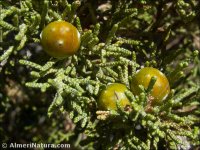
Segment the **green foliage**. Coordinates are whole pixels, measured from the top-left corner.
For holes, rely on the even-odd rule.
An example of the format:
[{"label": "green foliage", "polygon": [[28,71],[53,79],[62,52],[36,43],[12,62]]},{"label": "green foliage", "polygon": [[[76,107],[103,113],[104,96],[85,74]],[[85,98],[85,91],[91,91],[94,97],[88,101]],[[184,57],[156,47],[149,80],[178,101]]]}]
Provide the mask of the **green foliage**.
[{"label": "green foliage", "polygon": [[[195,39],[199,40],[200,32],[198,21],[200,14],[199,10],[200,4],[198,0],[156,1],[141,0],[137,1],[118,0],[106,1],[79,0],[75,1],[57,0],[23,0],[15,2],[5,1],[0,3],[2,5],[0,25],[3,32],[2,37],[3,44],[0,50],[0,55],[2,83],[1,85],[3,98],[0,106],[3,107],[0,118],[0,122],[5,124],[6,113],[11,111],[9,106],[12,102],[9,98],[8,90],[4,90],[9,79],[15,80],[23,87],[21,90],[26,92],[29,101],[27,107],[35,110],[36,116],[40,109],[35,107],[30,102],[35,100],[31,98],[35,93],[42,102],[49,105],[42,111],[49,116],[52,123],[48,123],[47,129],[51,134],[48,139],[44,140],[43,135],[37,135],[29,140],[38,142],[40,141],[58,143],[66,142],[72,144],[73,147],[79,149],[177,149],[187,147],[189,141],[189,147],[194,147],[200,145],[199,140],[200,133],[199,126],[200,72],[200,57],[199,55],[200,47]],[[130,82],[133,75],[143,66],[157,68],[163,72],[168,78],[172,89],[170,94],[167,98],[161,105],[153,107],[148,103],[152,99],[147,95],[152,89],[155,82],[155,78],[152,79],[147,89],[141,86],[142,92],[139,96],[133,95],[131,91],[127,90],[126,93],[131,102],[131,106],[124,110],[119,108],[119,112],[98,110],[97,101],[100,92],[108,83],[124,83],[130,90]],[[56,20],[65,20],[75,25],[81,34],[81,45],[78,53],[63,60],[58,60],[50,57],[42,51],[40,51],[40,34],[45,25]],[[63,131],[64,126],[70,123],[71,119],[75,125],[74,129]],[[63,121],[59,116],[67,118],[68,123],[59,125]],[[34,128],[34,124],[26,128],[30,130]],[[3,141],[7,141],[8,137],[3,137]],[[21,71],[16,70],[17,67],[21,68]],[[1,133],[4,128],[0,128]],[[25,86],[29,89],[25,90]]]}]

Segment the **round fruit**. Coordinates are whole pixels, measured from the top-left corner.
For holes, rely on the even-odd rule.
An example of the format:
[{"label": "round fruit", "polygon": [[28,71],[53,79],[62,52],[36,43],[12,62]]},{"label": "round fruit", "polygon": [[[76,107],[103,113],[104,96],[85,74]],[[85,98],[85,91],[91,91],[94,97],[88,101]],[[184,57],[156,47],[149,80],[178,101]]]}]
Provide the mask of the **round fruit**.
[{"label": "round fruit", "polygon": [[41,43],[45,51],[51,56],[57,58],[64,58],[71,55],[75,54],[78,50],[80,46],[80,35],[76,27],[69,23],[64,21],[54,21],[56,22],[52,22],[46,26],[43,30],[41,34]]},{"label": "round fruit", "polygon": [[101,92],[100,95],[98,102],[98,105],[100,109],[105,110],[117,110],[117,100],[119,103],[120,107],[124,108],[128,105],[130,105],[130,102],[126,96],[124,92],[126,91],[124,90],[127,90],[126,86],[122,84],[118,83],[114,83],[109,85],[108,85],[106,89]]},{"label": "round fruit", "polygon": [[152,99],[152,104],[158,104],[164,100],[166,98],[170,91],[170,86],[168,80],[164,74],[157,69],[150,67],[147,67],[143,68],[133,76],[131,84],[131,88],[132,92],[136,95],[139,95],[141,92],[141,88],[140,90],[139,85],[141,85],[146,89],[147,89],[151,79],[153,76],[157,78],[156,82],[155,83],[151,92],[150,91],[150,95]]}]

